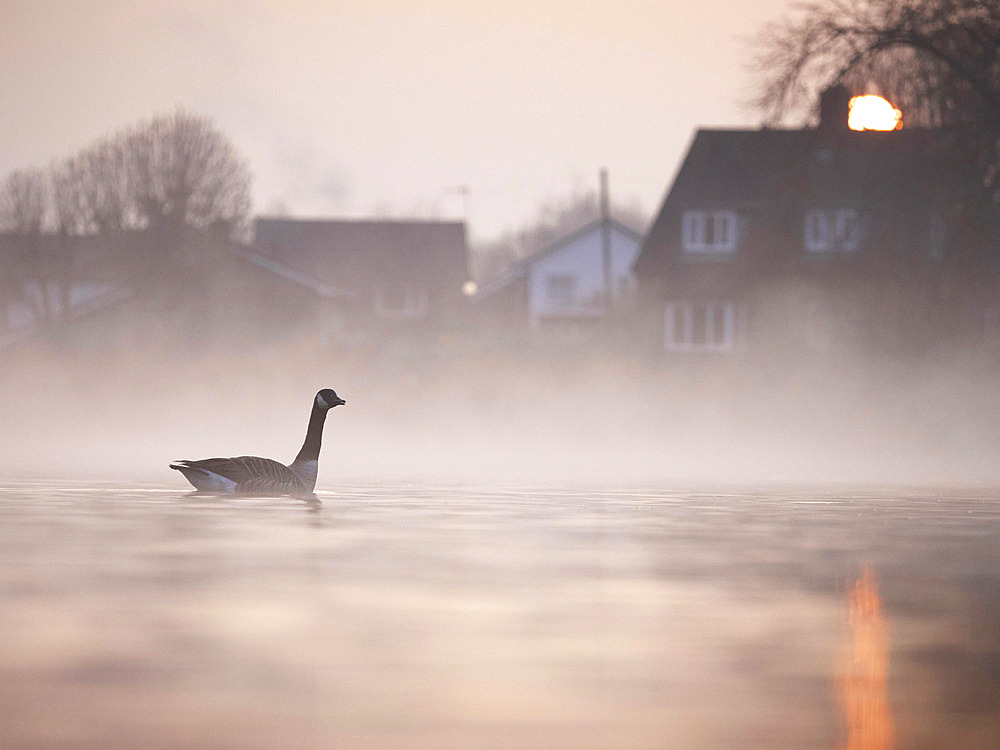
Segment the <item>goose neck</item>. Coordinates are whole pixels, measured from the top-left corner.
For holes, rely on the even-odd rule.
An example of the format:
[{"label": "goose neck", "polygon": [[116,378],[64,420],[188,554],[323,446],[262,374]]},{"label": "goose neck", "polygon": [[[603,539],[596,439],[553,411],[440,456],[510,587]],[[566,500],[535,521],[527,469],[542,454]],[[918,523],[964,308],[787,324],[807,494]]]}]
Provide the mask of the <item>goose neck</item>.
[{"label": "goose neck", "polygon": [[312,409],[304,442],[294,461],[297,464],[306,461],[317,461],[320,453],[323,429],[326,417],[327,411],[314,404]]}]

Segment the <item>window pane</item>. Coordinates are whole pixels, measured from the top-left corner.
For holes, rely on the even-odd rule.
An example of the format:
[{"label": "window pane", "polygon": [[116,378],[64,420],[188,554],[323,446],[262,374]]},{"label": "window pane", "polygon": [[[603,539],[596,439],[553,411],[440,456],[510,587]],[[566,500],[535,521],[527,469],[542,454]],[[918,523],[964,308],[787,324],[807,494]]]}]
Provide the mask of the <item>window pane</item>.
[{"label": "window pane", "polygon": [[705,245],[705,216],[704,212],[698,211],[686,211],[683,216],[683,243],[686,250],[699,250]]},{"label": "window pane", "polygon": [[851,209],[841,209],[836,212],[837,236],[838,242],[840,249],[848,251],[853,251],[858,249],[860,237],[858,217],[857,212]]},{"label": "window pane", "polygon": [[820,251],[826,249],[826,220],[823,212],[816,210],[812,210],[805,213],[804,226],[805,242],[807,250],[812,251]]},{"label": "window pane", "polygon": [[714,346],[718,347],[724,345],[726,340],[726,306],[721,304],[712,305],[711,314],[711,320],[710,343]]},{"label": "window pane", "polygon": [[690,347],[692,327],[692,307],[690,303],[678,302],[672,302],[666,304],[665,313],[665,345],[667,349],[676,350],[686,349]]},{"label": "window pane", "polygon": [[730,218],[729,212],[717,212],[714,216],[713,224],[714,232],[712,244],[718,249],[725,249],[729,247],[730,243],[730,234],[729,230]]},{"label": "window pane", "polygon": [[703,346],[706,342],[707,329],[708,321],[707,319],[708,313],[706,305],[702,304],[694,305],[693,311],[692,330],[690,342],[694,345]]}]

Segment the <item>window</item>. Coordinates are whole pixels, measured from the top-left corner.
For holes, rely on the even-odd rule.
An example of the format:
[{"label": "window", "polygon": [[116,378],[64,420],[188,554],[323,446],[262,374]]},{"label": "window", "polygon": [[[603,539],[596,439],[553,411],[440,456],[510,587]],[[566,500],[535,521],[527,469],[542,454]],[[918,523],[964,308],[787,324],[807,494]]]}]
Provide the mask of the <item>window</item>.
[{"label": "window", "polygon": [[547,301],[553,304],[566,306],[574,304],[576,293],[576,278],[570,275],[550,275],[546,277],[546,295]]},{"label": "window", "polygon": [[383,319],[405,319],[422,318],[427,314],[428,298],[427,291],[423,289],[397,287],[377,290],[375,296],[375,311],[377,316]]},{"label": "window", "polygon": [[804,235],[806,250],[812,253],[839,252],[853,252],[859,250],[861,237],[861,227],[858,212],[853,209],[816,209],[805,212]]},{"label": "window", "polygon": [[696,302],[674,301],[666,303],[665,316],[665,348],[669,351],[728,351],[733,349],[735,343],[736,311],[734,303],[724,302]]},{"label": "window", "polygon": [[737,214],[730,210],[707,211],[703,210],[689,210],[684,212],[682,219],[682,242],[685,252],[694,253],[732,253],[737,247]]}]

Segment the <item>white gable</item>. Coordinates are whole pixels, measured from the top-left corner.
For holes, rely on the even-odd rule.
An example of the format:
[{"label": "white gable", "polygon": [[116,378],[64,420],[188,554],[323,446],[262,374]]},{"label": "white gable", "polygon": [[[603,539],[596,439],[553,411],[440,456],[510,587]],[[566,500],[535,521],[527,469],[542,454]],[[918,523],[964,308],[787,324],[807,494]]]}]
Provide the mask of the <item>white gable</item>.
[{"label": "white gable", "polygon": [[[589,229],[531,260],[527,271],[529,318],[532,326],[537,326],[545,317],[578,318],[596,318],[605,314],[604,297],[606,287],[603,230],[599,223]],[[630,269],[639,251],[641,239],[611,224],[609,231],[610,239],[610,259],[613,300],[620,300],[633,291],[635,282]]]}]

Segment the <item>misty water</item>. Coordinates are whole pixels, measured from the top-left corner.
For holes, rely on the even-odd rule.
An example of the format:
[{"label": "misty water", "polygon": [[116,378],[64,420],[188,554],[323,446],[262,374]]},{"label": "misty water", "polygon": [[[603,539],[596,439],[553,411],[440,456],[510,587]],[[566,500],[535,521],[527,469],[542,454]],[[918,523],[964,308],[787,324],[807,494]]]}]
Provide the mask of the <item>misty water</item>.
[{"label": "misty water", "polygon": [[319,491],[319,500],[190,497],[177,483],[154,486],[28,481],[0,486],[0,747],[7,748],[840,748],[985,748],[1000,741],[1000,497],[995,491],[862,488],[701,489],[697,488],[595,489],[362,484]]}]

